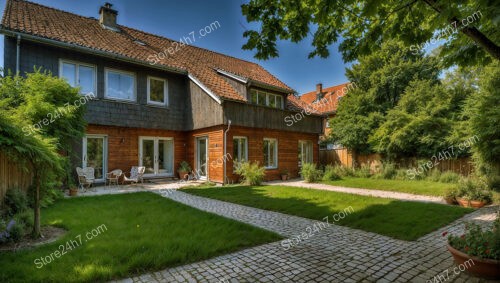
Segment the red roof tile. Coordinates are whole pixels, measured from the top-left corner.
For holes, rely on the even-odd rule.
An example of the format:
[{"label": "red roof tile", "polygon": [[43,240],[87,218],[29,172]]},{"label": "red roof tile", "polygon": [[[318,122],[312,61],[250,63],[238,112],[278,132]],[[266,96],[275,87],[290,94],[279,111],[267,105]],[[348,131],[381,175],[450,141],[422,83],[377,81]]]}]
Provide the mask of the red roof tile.
[{"label": "red roof tile", "polygon": [[[151,62],[151,57],[173,45],[173,40],[124,26],[120,26],[121,32],[116,32],[102,27],[97,19],[82,16],[34,3],[20,0],[8,0],[2,20],[2,28],[8,30],[41,37],[109,53],[127,57],[131,59],[146,62]],[[292,93],[292,89],[257,64],[186,44],[177,52],[170,54],[157,63],[161,66],[180,69],[193,75],[208,88],[217,95],[225,99],[246,101],[244,97],[238,94],[234,88],[217,73],[218,68],[257,82],[281,89],[285,92]],[[138,44],[136,40],[142,41],[145,45]]]},{"label": "red roof tile", "polygon": [[322,90],[323,95],[320,101],[317,101],[317,91],[312,91],[301,95],[300,100],[316,109],[320,113],[324,114],[331,113],[336,111],[338,105],[339,97],[344,96],[353,85],[350,83],[345,83],[340,85],[329,87]]}]

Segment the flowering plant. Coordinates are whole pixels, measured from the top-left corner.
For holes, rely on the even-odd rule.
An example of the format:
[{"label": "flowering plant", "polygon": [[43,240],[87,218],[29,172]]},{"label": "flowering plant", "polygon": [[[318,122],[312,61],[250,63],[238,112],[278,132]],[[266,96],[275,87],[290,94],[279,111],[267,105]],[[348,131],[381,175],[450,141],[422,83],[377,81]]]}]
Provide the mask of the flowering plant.
[{"label": "flowering plant", "polygon": [[[460,236],[448,235],[448,241],[449,245],[456,249],[461,251],[471,256],[476,256],[483,259],[491,259],[500,260],[500,213],[498,213],[492,228],[483,230],[479,225],[472,223],[466,223],[465,228],[465,233]],[[446,236],[447,232],[442,235]]]}]

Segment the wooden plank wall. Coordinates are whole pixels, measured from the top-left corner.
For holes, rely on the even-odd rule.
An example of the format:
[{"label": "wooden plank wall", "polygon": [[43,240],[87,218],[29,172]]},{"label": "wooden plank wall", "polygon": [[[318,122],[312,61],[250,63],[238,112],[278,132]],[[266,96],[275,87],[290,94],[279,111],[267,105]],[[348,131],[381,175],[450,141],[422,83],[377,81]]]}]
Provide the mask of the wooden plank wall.
[{"label": "wooden plank wall", "polygon": [[31,184],[32,182],[32,173],[28,170],[23,170],[18,166],[16,162],[9,158],[4,154],[0,151],[0,207],[3,206],[3,201],[7,190],[12,189],[18,188],[26,192]]},{"label": "wooden plank wall", "polygon": [[353,165],[353,161],[354,159],[352,154],[349,150],[345,148],[340,148],[342,149],[326,150],[320,150],[319,153],[319,161],[321,165],[340,165],[350,167],[354,166]]}]

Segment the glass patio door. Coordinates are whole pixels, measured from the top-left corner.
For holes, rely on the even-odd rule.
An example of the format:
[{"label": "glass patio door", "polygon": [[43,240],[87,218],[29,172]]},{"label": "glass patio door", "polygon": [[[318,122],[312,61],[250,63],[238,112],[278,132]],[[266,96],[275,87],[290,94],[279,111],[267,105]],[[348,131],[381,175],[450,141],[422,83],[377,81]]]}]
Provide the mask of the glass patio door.
[{"label": "glass patio door", "polygon": [[139,165],[145,167],[145,172],[144,176],[150,177],[159,176],[172,176],[174,171],[173,170],[174,153],[173,144],[173,138],[151,137],[140,137],[139,148]]},{"label": "glass patio door", "polygon": [[196,169],[198,174],[199,174],[202,179],[206,179],[207,177],[207,172],[208,150],[208,138],[206,137],[201,137],[196,139]]},{"label": "glass patio door", "polygon": [[88,135],[83,138],[82,163],[82,167],[94,167],[94,173],[95,181],[99,182],[105,180],[105,175],[107,168],[107,137],[102,135]]}]

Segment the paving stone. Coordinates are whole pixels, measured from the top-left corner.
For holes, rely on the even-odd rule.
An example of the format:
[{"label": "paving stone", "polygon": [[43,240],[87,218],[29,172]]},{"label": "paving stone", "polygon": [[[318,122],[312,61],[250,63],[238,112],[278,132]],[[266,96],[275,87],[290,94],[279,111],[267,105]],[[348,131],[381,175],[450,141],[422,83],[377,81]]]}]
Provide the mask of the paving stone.
[{"label": "paving stone", "polygon": [[[445,247],[446,239],[440,235],[444,231],[462,232],[463,221],[475,221],[484,226],[490,225],[494,219],[496,207],[485,207],[465,216],[458,220],[413,242],[404,241],[377,234],[331,224],[318,232],[313,236],[286,250],[281,245],[281,241],[262,245],[203,261],[125,279],[119,282],[216,282],[222,283],[237,282],[424,282],[452,266],[453,260]],[[263,210],[190,195],[179,191],[172,191],[162,196],[195,208],[275,232],[286,238],[292,238],[305,232],[306,227],[312,227],[317,221],[270,211]],[[473,280],[463,272],[447,282],[488,282]],[[155,191],[160,187],[156,187],[148,190]]]}]

